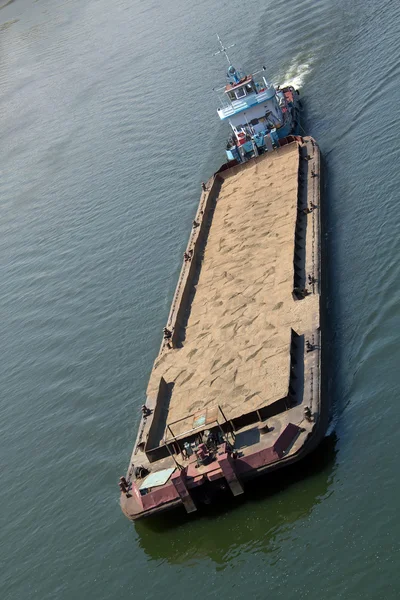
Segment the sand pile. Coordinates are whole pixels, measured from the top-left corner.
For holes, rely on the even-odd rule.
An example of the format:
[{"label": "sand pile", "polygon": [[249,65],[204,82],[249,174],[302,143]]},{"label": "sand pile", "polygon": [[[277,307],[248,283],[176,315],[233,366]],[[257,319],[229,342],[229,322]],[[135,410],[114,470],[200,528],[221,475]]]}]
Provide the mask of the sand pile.
[{"label": "sand pile", "polygon": [[[220,405],[229,419],[265,405],[287,395],[290,363],[289,347],[291,326],[299,333],[309,326],[310,316],[306,306],[311,306],[312,297],[297,303],[292,299],[294,241],[297,207],[297,176],[299,159],[297,145],[274,153],[243,171],[225,180],[218,198],[195,296],[187,326],[183,348],[167,352],[156,362],[147,393],[153,394],[162,375],[168,383],[175,382],[172,394],[168,419],[169,423],[207,407]],[[185,423],[177,429],[183,431],[191,428],[192,418]]]}]

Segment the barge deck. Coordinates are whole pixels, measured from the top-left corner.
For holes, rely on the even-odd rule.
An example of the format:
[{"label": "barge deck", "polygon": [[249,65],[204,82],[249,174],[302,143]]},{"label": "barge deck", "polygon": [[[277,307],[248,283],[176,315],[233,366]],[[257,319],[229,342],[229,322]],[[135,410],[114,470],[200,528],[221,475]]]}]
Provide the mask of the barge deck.
[{"label": "barge deck", "polygon": [[291,137],[283,141],[282,147],[245,163],[218,172],[209,182],[201,197],[160,350],[150,377],[142,420],[126,478],[126,492],[121,493],[121,506],[127,517],[134,519],[180,505],[193,512],[206,487],[227,487],[236,495],[242,493],[247,479],[297,460],[314,448],[324,434],[328,412],[321,403],[320,254],[320,157],[318,147],[312,138]]}]

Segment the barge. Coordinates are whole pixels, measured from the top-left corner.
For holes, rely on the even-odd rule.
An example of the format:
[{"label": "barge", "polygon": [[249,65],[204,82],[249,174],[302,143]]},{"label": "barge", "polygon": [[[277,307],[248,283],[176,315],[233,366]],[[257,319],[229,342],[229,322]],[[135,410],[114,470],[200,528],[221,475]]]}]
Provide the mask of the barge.
[{"label": "barge", "polygon": [[121,506],[125,516],[133,520],[178,507],[192,514],[203,502],[210,503],[217,491],[223,490],[236,496],[244,493],[248,480],[295,462],[314,449],[325,435],[328,418],[328,408],[321,400],[321,333],[320,318],[321,280],[320,151],[312,137],[287,135],[261,147],[254,142],[254,131],[248,154],[239,152],[204,184],[159,353],[151,373],[137,437],[126,476],[120,478]]}]

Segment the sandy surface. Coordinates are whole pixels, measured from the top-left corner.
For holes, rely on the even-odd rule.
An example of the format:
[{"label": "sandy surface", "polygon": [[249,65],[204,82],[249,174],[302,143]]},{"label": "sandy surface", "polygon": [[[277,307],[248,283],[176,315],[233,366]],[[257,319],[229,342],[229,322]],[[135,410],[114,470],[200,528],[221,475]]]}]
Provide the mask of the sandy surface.
[{"label": "sandy surface", "polygon": [[[313,297],[295,303],[292,297],[293,279],[293,248],[297,207],[298,148],[294,146],[276,152],[244,171],[227,179],[223,185],[218,199],[208,240],[199,280],[189,319],[183,348],[167,352],[157,360],[149,383],[148,394],[154,393],[162,375],[168,383],[175,382],[172,394],[168,419],[169,423],[208,407],[220,405],[229,419],[260,407],[287,395],[290,363],[289,349],[291,326],[299,333],[310,327]],[[177,433],[192,428],[193,417],[179,426]]]}]

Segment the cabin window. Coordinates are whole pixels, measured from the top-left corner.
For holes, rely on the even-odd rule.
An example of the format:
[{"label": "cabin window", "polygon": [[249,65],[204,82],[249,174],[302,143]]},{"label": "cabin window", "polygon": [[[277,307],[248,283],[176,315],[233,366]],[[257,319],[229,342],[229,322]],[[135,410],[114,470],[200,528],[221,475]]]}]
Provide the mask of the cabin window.
[{"label": "cabin window", "polygon": [[228,94],[229,99],[232,101],[236,100],[236,97],[234,92],[233,91],[229,91]]},{"label": "cabin window", "polygon": [[236,96],[238,99],[244,97],[246,94],[246,92],[244,88],[243,87],[236,89]]},{"label": "cabin window", "polygon": [[254,92],[256,90],[254,90],[252,85],[251,84],[247,84],[246,87],[247,93],[249,94]]}]

